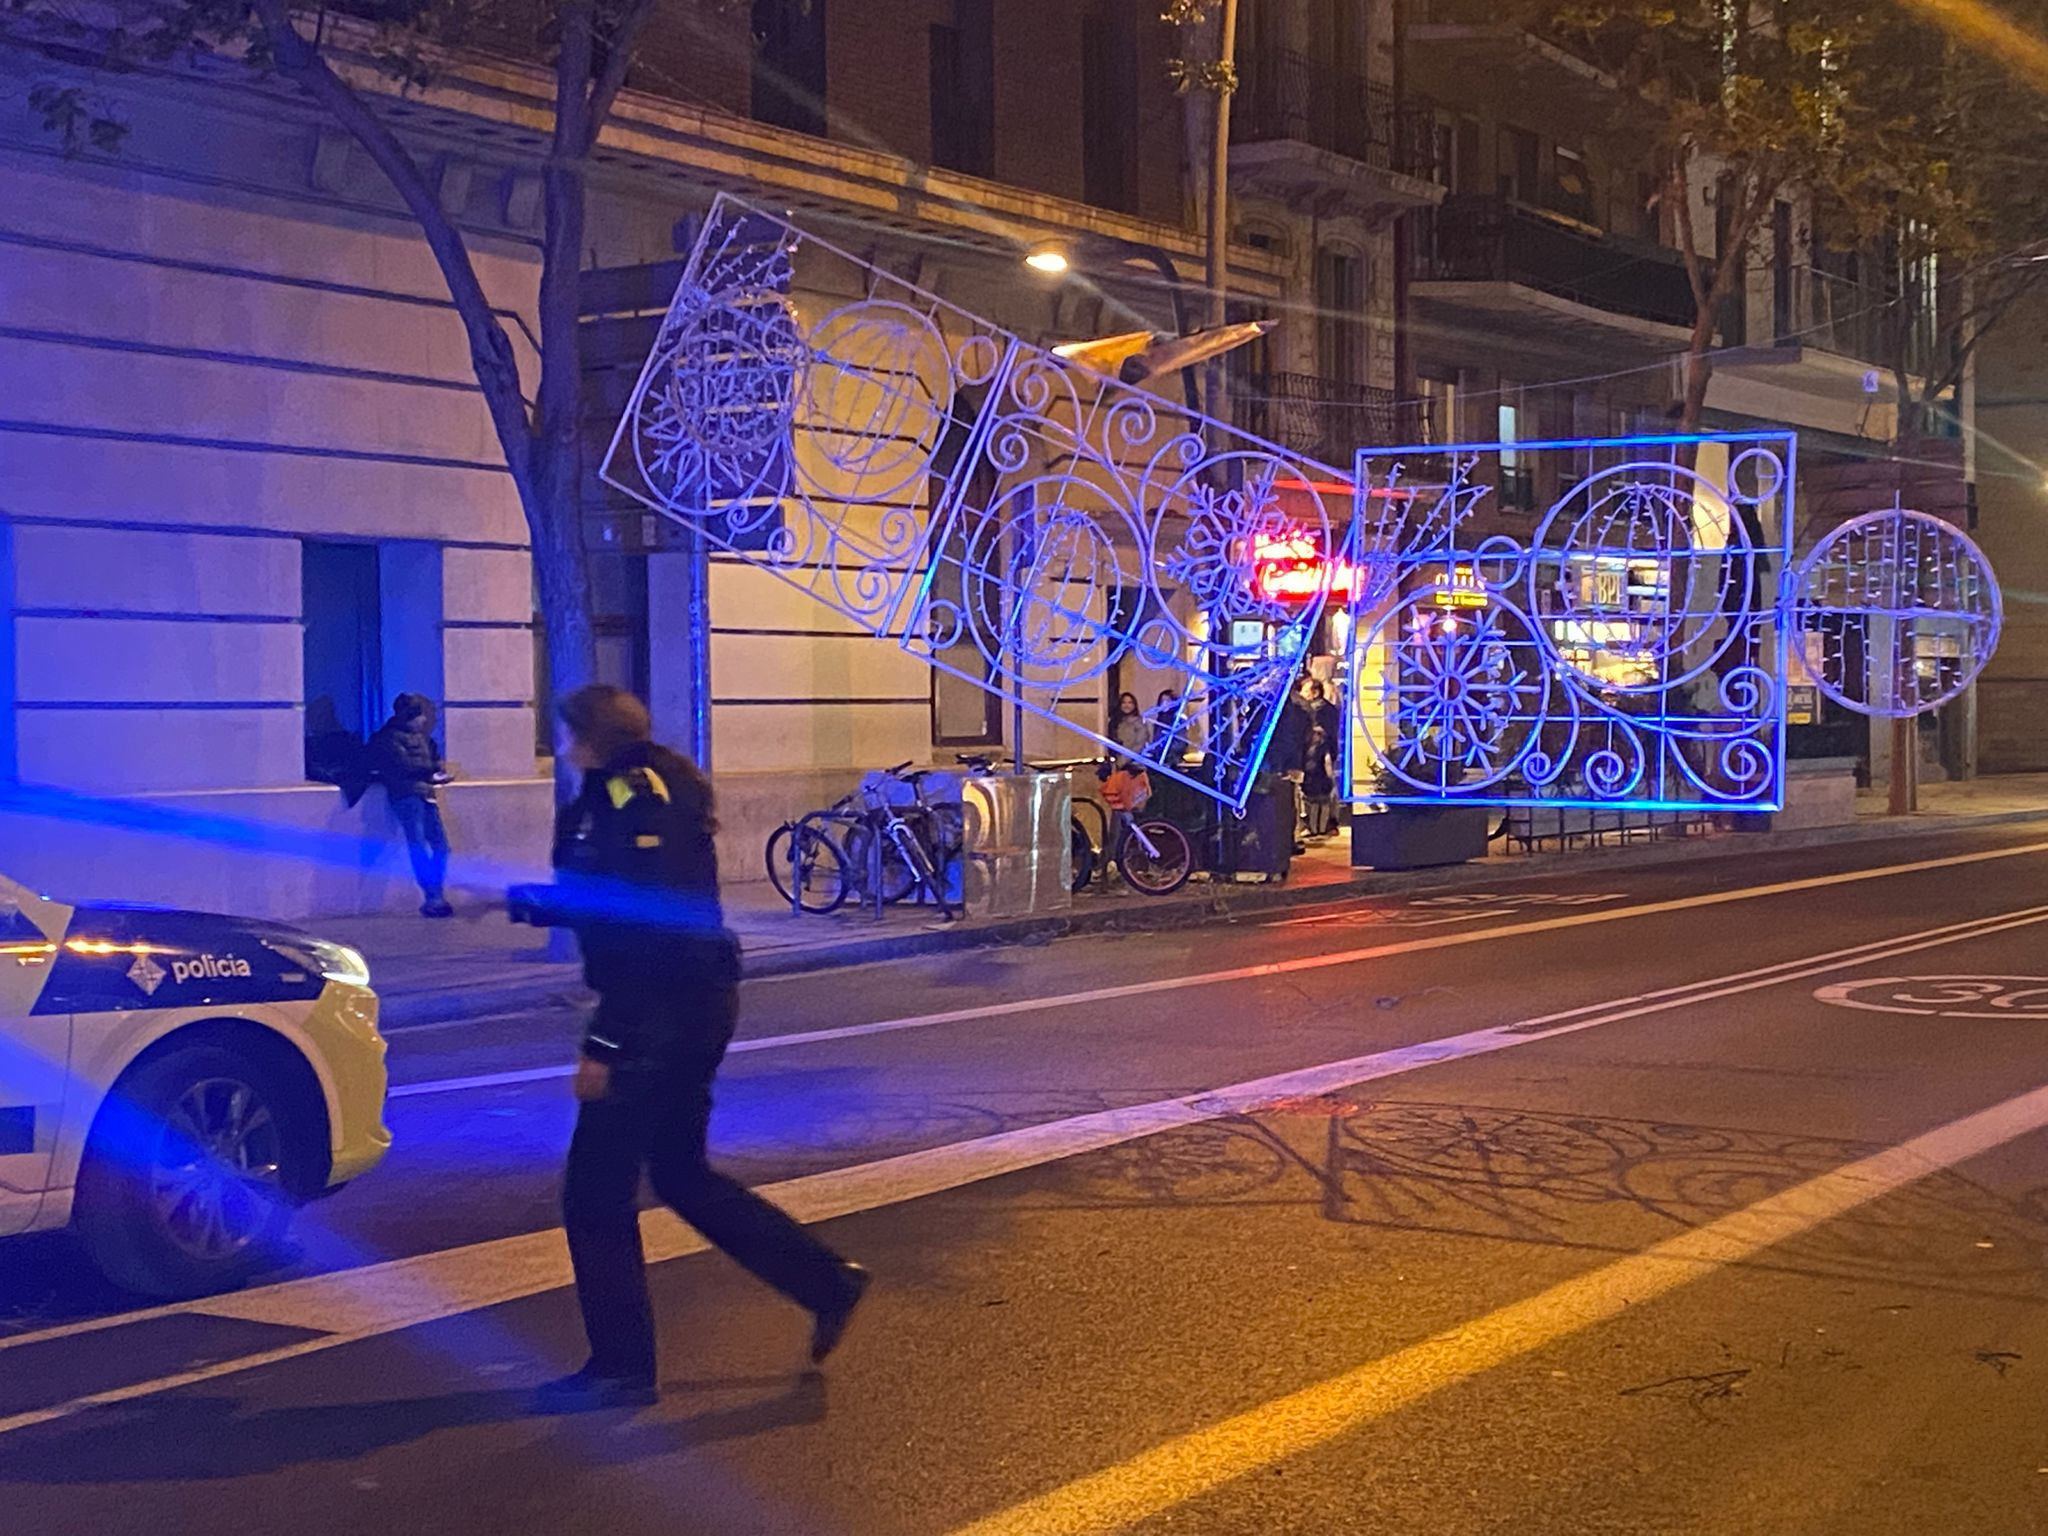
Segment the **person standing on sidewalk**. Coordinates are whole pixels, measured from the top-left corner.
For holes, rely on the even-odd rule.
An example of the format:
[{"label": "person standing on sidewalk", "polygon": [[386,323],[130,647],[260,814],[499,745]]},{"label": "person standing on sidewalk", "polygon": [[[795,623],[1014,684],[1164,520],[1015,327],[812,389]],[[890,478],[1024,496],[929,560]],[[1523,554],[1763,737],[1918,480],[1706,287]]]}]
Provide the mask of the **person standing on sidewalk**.
[{"label": "person standing on sidewalk", "polygon": [[713,1084],[737,1021],[740,947],[722,923],[710,785],[691,761],[653,742],[647,707],[625,690],[593,684],[562,701],[560,748],[585,775],[581,795],[560,813],[554,860],[559,875],[541,917],[575,928],[598,1002],[583,1039],[573,1088],[580,1105],[562,1192],[565,1224],[590,1357],[580,1370],[540,1389],[538,1407],[550,1412],[651,1403],[657,1399],[656,1342],[636,1213],[643,1172],[661,1200],[737,1263],[814,1314],[810,1359],[820,1364],[838,1343],[870,1280],[866,1270],[839,1257],[784,1212],[709,1165],[706,1154]]},{"label": "person standing on sidewalk", "polygon": [[414,874],[422,893],[421,915],[432,918],[447,918],[454,912],[444,893],[449,847],[437,797],[437,787],[448,780],[439,748],[433,737],[434,715],[432,704],[422,695],[408,692],[397,695],[391,716],[370,740],[369,755],[373,777],[385,786],[391,809],[405,836]]}]

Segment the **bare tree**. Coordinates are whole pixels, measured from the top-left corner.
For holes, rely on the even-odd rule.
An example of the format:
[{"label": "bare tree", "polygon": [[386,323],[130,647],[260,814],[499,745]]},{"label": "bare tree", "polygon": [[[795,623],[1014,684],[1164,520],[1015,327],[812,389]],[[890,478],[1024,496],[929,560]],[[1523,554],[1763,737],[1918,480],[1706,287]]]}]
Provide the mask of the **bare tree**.
[{"label": "bare tree", "polygon": [[[484,30],[501,24],[502,13],[484,0],[370,0],[343,16],[297,8],[282,0],[160,0],[90,8],[55,0],[0,0],[5,40],[100,70],[221,60],[291,82],[364,150],[392,185],[431,251],[467,336],[472,367],[528,525],[552,683],[561,692],[591,680],[595,667],[589,566],[581,528],[582,396],[577,334],[591,157],[626,81],[637,45],[657,7],[657,0],[553,0],[530,44],[552,63],[553,127],[543,168],[544,210],[538,302],[540,364],[530,399],[512,343],[485,293],[464,234],[444,207],[416,152],[388,124],[380,106],[387,94],[424,87],[455,64]],[[86,84],[44,84],[32,93],[31,104],[68,146],[118,147],[127,126]]]}]

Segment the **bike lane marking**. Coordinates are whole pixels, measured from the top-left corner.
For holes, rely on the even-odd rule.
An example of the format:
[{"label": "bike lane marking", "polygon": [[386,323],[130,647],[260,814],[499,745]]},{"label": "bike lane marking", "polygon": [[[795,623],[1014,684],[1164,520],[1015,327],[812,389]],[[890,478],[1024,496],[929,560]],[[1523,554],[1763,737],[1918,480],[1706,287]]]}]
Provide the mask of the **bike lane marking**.
[{"label": "bike lane marking", "polygon": [[[1979,918],[1764,967],[1282,1073],[1169,1099],[1053,1121],[761,1186],[760,1192],[806,1224],[883,1208],[1230,1115],[1254,1113],[1277,1100],[1308,1097],[1715,999],[1757,991],[1850,965],[1898,956],[2048,922],[2048,905]],[[0,1339],[0,1350],[181,1314],[313,1329],[315,1337],[0,1418],[0,1437],[85,1410],[151,1396],[566,1287],[573,1282],[564,1233],[557,1228],[278,1283]],[[661,1262],[706,1250],[708,1243],[667,1211],[641,1213],[648,1262]]]},{"label": "bike lane marking", "polygon": [[1421,1342],[1156,1446],[1134,1457],[954,1530],[952,1536],[1098,1536],[1175,1509],[1229,1483],[1319,1447],[1461,1382],[1599,1325],[1824,1225],[1917,1181],[2048,1127],[2048,1087],[2043,1085],[1756,1202],[1710,1223],[1439,1333]]},{"label": "bike lane marking", "polygon": [[[2014,848],[1989,850],[1664,900],[1627,907],[1580,911],[1477,930],[1464,930],[1211,971],[1164,977],[1042,997],[1010,1000],[859,1024],[733,1041],[728,1054],[789,1048],[948,1025],[1358,964],[1373,960],[1646,917],[2046,852],[2048,843],[2033,843]],[[573,1065],[402,1084],[389,1091],[392,1098],[454,1092],[569,1077]]]}]

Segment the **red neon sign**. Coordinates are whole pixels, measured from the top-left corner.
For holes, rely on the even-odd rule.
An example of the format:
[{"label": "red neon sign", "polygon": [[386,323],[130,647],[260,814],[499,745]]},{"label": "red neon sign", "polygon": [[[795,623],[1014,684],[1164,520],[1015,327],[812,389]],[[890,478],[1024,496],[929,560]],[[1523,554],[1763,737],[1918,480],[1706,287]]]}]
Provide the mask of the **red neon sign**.
[{"label": "red neon sign", "polygon": [[1333,561],[1323,554],[1314,535],[1304,530],[1297,530],[1284,535],[1254,535],[1252,552],[1257,592],[1263,597],[1282,602],[1307,602],[1325,594],[1334,599],[1349,599],[1354,585],[1354,567],[1344,560]]}]

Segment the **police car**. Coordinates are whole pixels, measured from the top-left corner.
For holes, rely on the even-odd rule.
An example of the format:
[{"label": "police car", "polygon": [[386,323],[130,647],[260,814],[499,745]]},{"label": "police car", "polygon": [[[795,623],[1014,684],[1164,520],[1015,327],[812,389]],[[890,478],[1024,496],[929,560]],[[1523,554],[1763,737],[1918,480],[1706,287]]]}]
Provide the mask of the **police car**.
[{"label": "police car", "polygon": [[71,1225],[101,1268],[118,1284],[151,1296],[189,1295],[233,1285],[273,1261],[292,1207],[333,1190],[374,1166],[387,1151],[385,1049],[366,965],[358,952],[279,925],[222,916],[116,905],[63,905],[0,877],[0,1238]]}]

